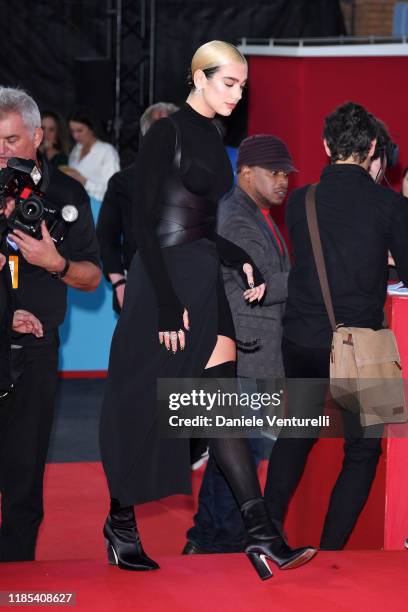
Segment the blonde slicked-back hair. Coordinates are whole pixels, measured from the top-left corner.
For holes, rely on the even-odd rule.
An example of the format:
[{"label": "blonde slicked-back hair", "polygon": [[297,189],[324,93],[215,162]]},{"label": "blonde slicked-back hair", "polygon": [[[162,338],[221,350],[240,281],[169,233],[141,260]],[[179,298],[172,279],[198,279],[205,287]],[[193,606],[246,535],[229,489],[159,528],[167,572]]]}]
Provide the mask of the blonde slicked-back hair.
[{"label": "blonde slicked-back hair", "polygon": [[247,63],[246,59],[234,45],[224,41],[214,40],[204,44],[197,49],[193,56],[191,64],[191,70],[189,76],[189,85],[194,88],[194,75],[197,70],[202,70],[208,78],[222,65],[233,62],[238,62],[243,64]]}]

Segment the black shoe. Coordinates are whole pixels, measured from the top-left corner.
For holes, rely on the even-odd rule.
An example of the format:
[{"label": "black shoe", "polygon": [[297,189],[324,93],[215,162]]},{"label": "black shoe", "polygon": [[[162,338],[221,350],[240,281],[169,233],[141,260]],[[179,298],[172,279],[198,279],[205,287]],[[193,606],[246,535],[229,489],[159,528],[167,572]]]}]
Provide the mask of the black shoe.
[{"label": "black shoe", "polygon": [[300,566],[307,562],[315,556],[317,549],[310,547],[303,547],[294,549],[290,548],[277,528],[270,519],[267,513],[264,499],[260,498],[245,502],[240,508],[247,532],[248,544],[245,550],[248,557],[261,579],[265,580],[273,576],[266,559],[272,560],[280,569],[292,569]]},{"label": "black shoe", "polygon": [[109,563],[117,566],[121,569],[136,571],[143,571],[159,569],[159,565],[147,556],[143,549],[137,528],[135,519],[133,506],[124,508],[120,508],[119,503],[112,499],[111,510],[106,520],[103,530],[107,547],[108,559]]},{"label": "black shoe", "polygon": [[209,551],[202,548],[198,546],[188,539],[183,549],[181,554],[183,555],[204,554],[213,554],[212,551]]}]

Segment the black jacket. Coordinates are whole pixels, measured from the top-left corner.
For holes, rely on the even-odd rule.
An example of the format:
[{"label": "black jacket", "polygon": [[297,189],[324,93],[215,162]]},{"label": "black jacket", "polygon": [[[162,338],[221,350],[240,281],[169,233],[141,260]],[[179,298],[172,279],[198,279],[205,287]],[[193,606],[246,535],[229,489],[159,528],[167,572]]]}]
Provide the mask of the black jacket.
[{"label": "black jacket", "polygon": [[[0,272],[0,394],[9,389],[11,384],[10,371],[11,330],[13,307],[13,298],[12,293],[10,271],[7,262]],[[3,238],[2,233],[5,227],[0,219],[0,252],[7,255]]]},{"label": "black jacket", "polygon": [[[376,184],[362,167],[352,164],[335,164],[324,168],[316,193],[317,213],[328,277],[337,323],[379,329],[382,325],[388,273],[388,249],[393,256],[401,279],[408,286],[408,199],[388,189]],[[305,186],[291,193],[286,210],[286,222],[293,249],[294,265],[289,275],[288,296],[283,333],[286,338],[302,346],[325,347],[330,345],[332,333],[322,296],[312,251],[305,213]]]},{"label": "black jacket", "polygon": [[131,231],[131,222],[132,192],[135,182],[135,164],[113,175],[109,181],[107,190],[100,211],[97,224],[97,236],[100,248],[104,274],[115,273],[123,274],[129,267],[136,248],[136,243]]}]

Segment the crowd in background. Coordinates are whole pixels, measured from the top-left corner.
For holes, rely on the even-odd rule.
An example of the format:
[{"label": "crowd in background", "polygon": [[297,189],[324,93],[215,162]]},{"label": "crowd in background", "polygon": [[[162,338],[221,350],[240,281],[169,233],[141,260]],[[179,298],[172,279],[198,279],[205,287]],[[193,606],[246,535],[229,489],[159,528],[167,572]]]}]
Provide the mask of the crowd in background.
[{"label": "crowd in background", "polygon": [[[119,313],[123,303],[125,286],[126,272],[136,248],[132,242],[130,226],[131,221],[130,204],[134,163],[120,173],[120,160],[118,151],[101,137],[102,129],[98,122],[88,109],[77,109],[69,115],[67,121],[55,110],[44,110],[41,114],[42,119],[43,139],[40,149],[51,165],[80,182],[88,193],[95,222],[98,226],[97,232],[104,271],[113,288],[113,309]],[[177,111],[178,107],[171,103],[159,102],[148,107],[140,118],[140,133],[142,138],[154,122]],[[401,194],[408,198],[408,167],[404,167],[401,176]],[[226,147],[235,172],[237,150]],[[224,136],[225,132],[223,124],[219,122]]]},{"label": "crowd in background", "polygon": [[[84,186],[90,198],[100,204],[104,198],[110,178],[120,170],[120,160],[118,151],[101,137],[102,130],[98,122],[87,109],[77,109],[69,115],[67,121],[57,112],[53,110],[45,110],[41,113],[42,119],[42,127],[44,134],[41,150],[46,156],[51,165],[77,180]],[[175,112],[179,108],[172,103],[158,103],[147,108],[140,120],[140,130],[142,137],[155,121]],[[401,193],[408,198],[408,166],[402,172]],[[236,157],[236,150],[230,151],[231,147],[227,147],[229,155],[233,164]]]},{"label": "crowd in background", "polygon": [[[89,196],[100,203],[105,195],[107,184],[111,176],[120,169],[119,155],[114,147],[100,138],[100,129],[97,122],[86,109],[78,109],[70,114],[67,124],[60,114],[52,110],[45,110],[41,113],[44,136],[41,148],[52,167],[56,168],[80,182],[85,188]],[[70,137],[73,144],[71,148]]]}]

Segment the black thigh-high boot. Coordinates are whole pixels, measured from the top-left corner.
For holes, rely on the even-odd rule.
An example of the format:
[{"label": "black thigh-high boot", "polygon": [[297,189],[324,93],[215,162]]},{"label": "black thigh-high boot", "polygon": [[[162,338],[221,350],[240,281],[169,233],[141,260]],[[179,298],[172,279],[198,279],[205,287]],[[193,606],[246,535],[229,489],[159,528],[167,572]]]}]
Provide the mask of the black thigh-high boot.
[{"label": "black thigh-high boot", "polygon": [[159,565],[147,556],[143,549],[136,524],[133,506],[121,507],[118,500],[111,498],[110,512],[106,520],[103,530],[106,542],[108,555],[108,560],[110,564],[116,565],[121,569],[140,571],[159,569]]},{"label": "black thigh-high boot", "polygon": [[[309,561],[317,552],[315,548],[307,547],[293,549],[288,546],[281,533],[269,518],[264,500],[262,496],[255,463],[247,439],[243,438],[235,438],[221,439],[213,438],[209,442],[216,461],[234,494],[242,515],[247,534],[247,545],[245,551],[261,579],[265,580],[273,576],[266,559],[272,560],[281,569],[295,568]],[[208,378],[230,378],[235,376],[235,362],[228,362],[205,370],[203,377]]]}]

